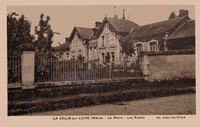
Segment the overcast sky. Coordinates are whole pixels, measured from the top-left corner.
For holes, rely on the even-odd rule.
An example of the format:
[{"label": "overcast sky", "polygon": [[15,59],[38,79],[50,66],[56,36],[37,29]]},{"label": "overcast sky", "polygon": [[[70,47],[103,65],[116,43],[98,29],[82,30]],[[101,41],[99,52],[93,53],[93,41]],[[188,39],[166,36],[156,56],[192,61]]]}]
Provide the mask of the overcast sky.
[{"label": "overcast sky", "polygon": [[7,9],[7,13],[16,12],[19,14],[24,14],[27,19],[32,23],[32,35],[34,32],[34,27],[39,24],[38,23],[40,19],[40,14],[44,12],[45,18],[47,15],[51,17],[50,25],[51,25],[54,32],[58,32],[61,34],[59,35],[54,35],[53,41],[54,40],[53,46],[57,46],[59,41],[61,44],[65,42],[65,37],[69,37],[71,33],[74,26],[87,27],[92,28],[95,26],[95,22],[98,21],[102,21],[105,16],[110,17],[114,17],[112,16],[116,13],[118,16],[118,18],[122,18],[123,10],[124,8],[125,10],[126,19],[128,19],[140,25],[142,25],[156,22],[160,21],[165,20],[169,17],[169,14],[173,11],[177,14],[180,9],[185,9],[189,10],[189,15],[191,19],[195,19],[195,9],[193,5],[117,5],[115,11],[114,6],[108,5],[109,6],[99,5],[95,5],[90,6],[82,5],[79,6],[75,5],[65,5],[61,6],[8,6]]}]

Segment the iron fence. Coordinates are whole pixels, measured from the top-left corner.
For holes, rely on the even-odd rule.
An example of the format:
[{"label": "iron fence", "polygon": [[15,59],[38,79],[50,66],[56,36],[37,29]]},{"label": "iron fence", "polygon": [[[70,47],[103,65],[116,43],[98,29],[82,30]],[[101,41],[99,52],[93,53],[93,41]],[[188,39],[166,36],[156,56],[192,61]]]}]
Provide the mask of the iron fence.
[{"label": "iron fence", "polygon": [[15,83],[21,83],[22,80],[21,77],[22,79],[21,75],[22,77],[21,70],[21,57],[8,57],[8,64],[7,62],[8,66],[8,74],[7,72],[8,76],[8,84]]},{"label": "iron fence", "polygon": [[125,64],[114,64],[116,63],[101,64],[98,62],[81,62],[74,60],[68,61],[64,60],[60,61],[56,59],[51,58],[51,59],[40,58],[36,58],[35,61],[35,82],[47,82],[54,81],[52,82],[61,81],[71,81],[92,80],[110,79],[119,78],[126,78],[137,77],[141,77],[141,71],[138,66],[138,64],[129,62],[125,62]]}]

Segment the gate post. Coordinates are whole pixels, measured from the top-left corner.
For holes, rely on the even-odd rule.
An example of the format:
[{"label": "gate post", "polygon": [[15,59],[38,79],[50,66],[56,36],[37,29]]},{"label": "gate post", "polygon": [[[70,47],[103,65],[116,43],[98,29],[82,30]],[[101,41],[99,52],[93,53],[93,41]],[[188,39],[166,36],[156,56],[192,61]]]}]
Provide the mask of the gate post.
[{"label": "gate post", "polygon": [[144,55],[143,58],[143,64],[142,62],[143,70],[143,75],[146,81],[148,79],[149,73],[148,66],[149,64],[148,55]]},{"label": "gate post", "polygon": [[22,89],[34,89],[35,87],[34,81],[35,65],[35,50],[33,45],[29,44],[24,44],[22,47],[22,53],[21,57],[22,63]]}]

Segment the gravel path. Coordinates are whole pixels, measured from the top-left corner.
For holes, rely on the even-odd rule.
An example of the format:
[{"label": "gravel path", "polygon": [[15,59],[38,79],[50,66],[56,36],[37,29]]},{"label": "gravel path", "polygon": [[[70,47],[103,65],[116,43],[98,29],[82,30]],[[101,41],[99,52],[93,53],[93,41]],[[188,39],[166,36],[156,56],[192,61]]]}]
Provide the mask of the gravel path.
[{"label": "gravel path", "polygon": [[181,95],[166,97],[162,97],[150,99],[138,100],[136,101],[122,102],[114,104],[109,104],[93,106],[79,108],[60,110],[54,111],[42,112],[30,114],[28,115],[34,115],[38,116],[42,115],[172,115],[185,114],[192,115],[196,114],[196,106],[195,99],[196,101],[195,94],[184,94],[186,95]]}]

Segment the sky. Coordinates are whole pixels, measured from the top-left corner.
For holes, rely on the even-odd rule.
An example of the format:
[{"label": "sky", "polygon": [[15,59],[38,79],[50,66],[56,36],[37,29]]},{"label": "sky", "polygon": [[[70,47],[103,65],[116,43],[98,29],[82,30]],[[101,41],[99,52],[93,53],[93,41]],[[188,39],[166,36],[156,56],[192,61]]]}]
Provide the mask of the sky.
[{"label": "sky", "polygon": [[49,22],[54,32],[59,32],[60,34],[61,35],[56,34],[54,35],[53,40],[53,46],[59,46],[58,42],[61,44],[65,42],[65,38],[70,36],[70,35],[72,31],[75,26],[92,28],[95,27],[95,22],[98,21],[102,21],[106,15],[108,17],[113,17],[115,13],[116,15],[117,13],[118,18],[122,18],[123,13],[123,9],[125,9],[125,15],[126,19],[130,20],[138,24],[139,25],[143,25],[161,21],[166,20],[167,20],[171,12],[173,11],[178,15],[180,9],[185,9],[189,10],[189,15],[191,19],[195,19],[195,10],[194,5],[117,5],[115,10],[114,7],[116,5],[60,5],[54,6],[50,5],[46,6],[33,6],[28,5],[26,6],[7,6],[7,13],[15,12],[21,15],[23,14],[31,23],[31,33],[34,34],[34,27],[38,25],[40,18],[40,14],[43,13],[45,17],[50,15],[51,19],[50,22]]}]

